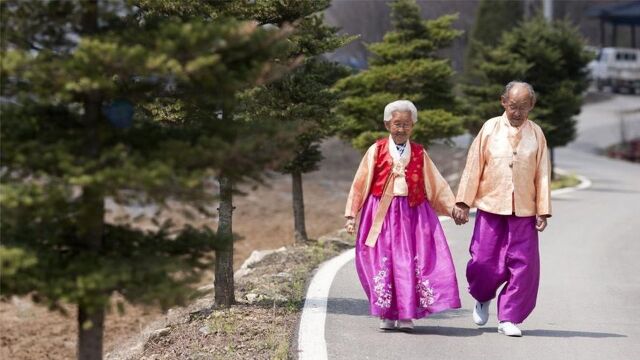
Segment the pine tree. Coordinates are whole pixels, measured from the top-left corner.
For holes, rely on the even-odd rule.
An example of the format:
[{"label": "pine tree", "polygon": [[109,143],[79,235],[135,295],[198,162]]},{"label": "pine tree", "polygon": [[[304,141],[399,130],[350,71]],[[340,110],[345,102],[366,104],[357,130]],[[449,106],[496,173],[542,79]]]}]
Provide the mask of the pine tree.
[{"label": "pine tree", "polygon": [[356,148],[365,149],[376,139],[386,134],[382,118],[384,106],[389,102],[400,99],[409,99],[419,108],[419,120],[414,129],[414,138],[418,141],[427,144],[436,139],[454,136],[462,132],[462,121],[455,113],[458,106],[453,93],[451,79],[454,73],[449,60],[437,58],[437,51],[448,46],[462,33],[452,28],[456,15],[447,15],[434,20],[423,21],[420,16],[420,9],[414,0],[397,0],[391,3],[392,30],[385,35],[382,42],[369,45],[368,49],[372,54],[369,69],[339,81],[335,88],[346,96],[337,109],[342,118],[340,132],[343,137],[350,139]]},{"label": "pine tree", "polygon": [[592,57],[584,48],[585,42],[576,28],[567,21],[556,21],[550,24],[543,17],[535,17],[504,34],[496,48],[484,50],[482,60],[478,65],[479,85],[468,86],[465,90],[472,112],[470,118],[472,123],[479,124],[503,112],[498,99],[505,85],[510,81],[519,80],[530,83],[536,92],[538,99],[530,117],[543,128],[554,164],[553,149],[567,144],[575,138],[576,130],[575,115],[579,114],[583,99],[583,95],[588,86],[586,65]]},{"label": "pine tree", "polygon": [[[190,119],[208,119],[206,127],[198,128],[188,123],[182,126],[200,132],[203,136],[213,138],[218,143],[210,142],[217,150],[218,162],[212,165],[219,185],[218,224],[214,273],[215,303],[219,306],[227,307],[235,303],[233,269],[233,198],[237,191],[238,184],[245,182],[262,182],[264,170],[276,169],[290,153],[289,149],[293,146],[293,132],[290,127],[270,118],[261,118],[251,122],[236,115],[244,106],[240,94],[253,87],[255,82],[237,82],[225,98],[220,98],[206,89],[196,87],[191,92],[180,92],[176,95],[183,112],[179,117]],[[295,9],[309,7],[314,3],[310,0],[302,1],[265,0],[256,2],[234,1],[224,1],[214,2],[203,0],[183,1],[175,0],[160,2],[148,0],[141,6],[157,15],[167,17],[185,19],[201,18],[214,23],[221,17],[230,17],[250,22],[267,31],[290,33],[297,18]],[[292,45],[290,40],[287,48],[277,52],[279,56],[269,63],[270,68],[267,74],[281,75],[290,68],[291,63],[287,56]],[[270,75],[260,83],[266,83],[275,78]]]},{"label": "pine tree", "polygon": [[[215,302],[221,306],[229,306],[234,303],[233,260],[233,196],[239,183],[250,181],[262,181],[262,174],[269,169],[282,169],[282,164],[295,161],[290,149],[297,149],[304,140],[297,136],[304,133],[300,123],[311,118],[301,118],[299,122],[283,121],[287,116],[287,112],[292,111],[298,116],[310,116],[315,109],[289,108],[285,98],[273,97],[277,92],[282,91],[281,95],[299,99],[298,91],[309,91],[301,86],[316,86],[317,91],[334,76],[335,70],[313,66],[313,72],[330,70],[329,73],[316,74],[317,79],[308,74],[305,80],[299,75],[308,64],[303,63],[293,79],[288,77],[278,85],[250,90],[250,84],[245,84],[246,92],[237,92],[233,100],[222,103],[211,97],[202,101],[182,99],[204,117],[218,114],[225,126],[221,129],[202,130],[223,133],[222,145],[229,147],[217,173],[220,189],[220,200],[215,272]],[[312,15],[328,6],[329,0],[263,0],[254,2],[235,1],[205,2],[209,4],[205,11],[200,11],[199,2],[174,2],[169,6],[154,7],[161,14],[186,18],[199,15],[214,21],[217,16],[230,16],[243,20],[256,21],[262,28],[286,29],[293,26],[293,31],[289,43],[290,47],[273,65],[281,64],[288,68],[290,63],[300,63],[305,56],[312,56],[338,47],[345,40],[334,35],[335,29],[324,26],[321,17]],[[309,144],[311,153],[305,163],[314,162],[313,144]],[[330,98],[331,94],[322,92],[317,99]],[[287,89],[289,83],[295,84],[293,88]],[[319,100],[329,104],[334,100]],[[302,80],[314,81],[303,85]],[[250,146],[257,143],[261,146]]]},{"label": "pine tree", "polygon": [[523,18],[523,5],[521,1],[505,0],[480,0],[478,7],[474,24],[469,36],[469,40],[465,56],[465,75],[467,82],[474,82],[473,74],[478,60],[478,56],[482,47],[494,47],[499,41],[503,32],[510,30],[518,24]]},{"label": "pine tree", "polygon": [[[523,18],[524,7],[521,2],[505,0],[481,0],[477,11],[476,20],[470,35],[470,40],[467,47],[465,57],[465,74],[461,90],[470,97],[494,99],[496,92],[500,90],[498,85],[483,87],[483,79],[482,72],[479,68],[483,61],[482,57],[484,53],[496,47],[504,32],[514,28]],[[464,102],[464,122],[469,133],[476,134],[484,122],[499,112],[501,108],[499,102],[491,101],[480,105],[476,102]]]},{"label": "pine tree", "polygon": [[[187,199],[195,206],[203,206],[214,200],[202,188],[203,178],[230,165],[228,154],[238,149],[227,141],[227,126],[202,105],[212,98],[218,104],[230,103],[239,90],[266,80],[270,76],[274,58],[286,50],[282,31],[265,29],[218,14],[214,23],[201,16],[166,16],[165,12],[187,5],[180,1],[140,1],[137,7],[126,1],[95,1],[1,2],[2,17],[1,68],[1,96],[2,130],[0,137],[1,222],[0,269],[2,273],[2,296],[27,295],[51,308],[63,311],[62,303],[78,304],[78,359],[101,359],[104,316],[111,295],[117,292],[132,303],[155,304],[164,308],[184,302],[193,292],[189,290],[213,260],[205,254],[217,248],[220,236],[206,230],[184,229],[176,234],[169,232],[171,224],[163,224],[157,232],[141,232],[127,223],[105,223],[105,199],[112,198],[121,203],[152,202],[161,206],[166,199]],[[276,128],[264,126],[264,137],[278,138]],[[260,138],[242,144],[251,149],[261,147]],[[192,0],[190,9],[216,10],[203,2],[199,8]]]},{"label": "pine tree", "polygon": [[294,221],[294,237],[297,242],[303,242],[308,240],[305,223],[302,178],[302,174],[315,170],[322,159],[319,144],[322,140],[333,134],[336,127],[336,118],[332,112],[339,98],[339,93],[332,92],[331,88],[338,79],[347,75],[347,70],[338,64],[325,60],[320,56],[324,53],[332,51],[351,41],[350,37],[337,35],[338,29],[326,25],[320,12],[330,5],[330,1],[314,1],[315,7],[304,7],[294,14],[290,9],[288,16],[301,19],[291,39],[293,46],[288,56],[292,59],[304,57],[303,63],[288,75],[272,83],[255,88],[245,93],[241,100],[246,106],[238,116],[249,121],[266,118],[288,123],[296,128],[295,143],[290,150],[292,158],[280,167],[282,172],[291,174]]}]

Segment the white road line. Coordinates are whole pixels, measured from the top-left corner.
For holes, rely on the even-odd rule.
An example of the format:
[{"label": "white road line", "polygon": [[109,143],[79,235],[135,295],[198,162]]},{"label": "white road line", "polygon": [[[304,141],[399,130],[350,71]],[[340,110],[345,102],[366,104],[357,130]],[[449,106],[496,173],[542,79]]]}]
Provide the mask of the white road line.
[{"label": "white road line", "polygon": [[[324,360],[328,359],[326,342],[325,337],[325,325],[329,292],[334,279],[338,271],[347,263],[355,258],[355,249],[350,249],[335,257],[321,264],[317,272],[313,277],[306,294],[306,298],[301,316],[298,338],[298,355],[300,360]],[[551,192],[552,196],[564,194],[578,190],[586,189],[591,186],[591,181],[584,176],[576,175],[580,181],[580,184],[574,187],[558,189]],[[443,215],[438,217],[441,222],[449,220],[451,218]],[[559,173],[567,173],[566,171],[559,169],[555,171]],[[475,207],[470,212],[476,212]]]},{"label": "white road line", "polygon": [[314,276],[309,286],[300,322],[298,341],[298,358],[301,360],[323,360],[327,359],[327,350],[324,332],[328,297],[331,285],[336,274],[344,264],[354,259],[355,255],[355,249],[350,249],[337,256],[321,264],[317,272]]}]

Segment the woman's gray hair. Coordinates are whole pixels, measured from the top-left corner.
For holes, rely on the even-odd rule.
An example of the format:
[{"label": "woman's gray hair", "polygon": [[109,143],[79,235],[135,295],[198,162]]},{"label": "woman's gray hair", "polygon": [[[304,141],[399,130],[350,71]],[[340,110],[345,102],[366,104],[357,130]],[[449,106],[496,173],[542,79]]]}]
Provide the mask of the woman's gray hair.
[{"label": "woman's gray hair", "polygon": [[411,101],[407,100],[397,100],[386,105],[384,111],[384,121],[387,122],[391,120],[394,112],[410,112],[413,123],[415,124],[417,121],[418,112],[416,107]]},{"label": "woman's gray hair", "polygon": [[535,104],[536,100],[536,96],[535,92],[533,88],[529,83],[520,81],[511,81],[506,85],[504,90],[501,96],[504,98],[507,98],[510,91],[516,86],[522,86],[526,88],[529,93],[532,105],[533,104]]}]

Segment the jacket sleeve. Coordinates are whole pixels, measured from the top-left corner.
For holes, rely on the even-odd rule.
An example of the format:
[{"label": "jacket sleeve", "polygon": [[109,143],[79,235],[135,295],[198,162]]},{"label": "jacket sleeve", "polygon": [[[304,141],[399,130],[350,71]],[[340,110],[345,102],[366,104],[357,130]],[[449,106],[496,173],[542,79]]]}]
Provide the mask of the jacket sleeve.
[{"label": "jacket sleeve", "polygon": [[483,127],[475,138],[469,149],[465,167],[461,177],[456,198],[456,203],[463,203],[470,207],[472,207],[477,194],[481,176],[483,172],[485,163],[484,150],[485,144],[484,137],[485,125]]},{"label": "jacket sleeve", "polygon": [[438,170],[426,151],[424,151],[423,158],[424,163],[423,167],[425,186],[425,194],[430,204],[439,215],[451,216],[455,200],[453,193],[449,185]]},{"label": "jacket sleeve", "polygon": [[542,215],[551,216],[550,176],[551,168],[550,159],[546,139],[541,129],[537,128],[536,132],[538,143],[537,166],[535,176],[536,200],[536,215]]},{"label": "jacket sleeve", "polygon": [[373,167],[375,163],[375,158],[377,151],[377,147],[375,143],[366,152],[358,168],[349,193],[345,209],[345,217],[356,217],[363,205],[367,195],[368,195],[372,180],[373,174]]}]

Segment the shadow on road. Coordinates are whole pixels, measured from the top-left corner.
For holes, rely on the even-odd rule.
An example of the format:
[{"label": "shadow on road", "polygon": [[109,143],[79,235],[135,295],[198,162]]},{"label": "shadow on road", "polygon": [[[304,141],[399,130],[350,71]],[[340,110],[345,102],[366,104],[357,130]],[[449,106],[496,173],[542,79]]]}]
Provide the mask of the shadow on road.
[{"label": "shadow on road", "polygon": [[[331,314],[340,314],[358,316],[370,316],[369,308],[369,304],[366,299],[344,298],[330,298],[327,305],[327,312]],[[427,321],[430,319],[449,319],[463,317],[471,317],[471,310],[463,309],[457,309],[455,310],[449,310],[433,314],[423,320]]]},{"label": "shadow on road", "polygon": [[471,312],[473,311],[466,309],[457,309],[453,310],[449,310],[434,314],[429,316],[427,319],[450,319],[463,317],[466,318],[471,318]]},{"label": "shadow on road", "polygon": [[565,196],[566,197],[554,197],[553,199],[554,203],[555,201],[568,202],[572,202],[581,201],[581,199],[571,197],[567,197],[565,195],[567,194],[561,194],[561,196]]},{"label": "shadow on road", "polygon": [[327,309],[328,313],[333,314],[341,314],[359,316],[370,316],[369,309],[369,305],[368,301],[364,299],[344,298],[330,298],[327,305]]},{"label": "shadow on road", "polygon": [[[442,326],[416,326],[411,334],[418,335],[429,335],[461,337],[469,337],[482,335],[486,333],[497,333],[497,327],[475,328],[449,327]],[[523,330],[523,336],[540,337],[569,338],[626,338],[627,335],[612,333],[589,332],[581,331],[553,330],[536,329],[534,330]]]},{"label": "shadow on road", "polygon": [[591,187],[587,189],[584,190],[587,191],[603,192],[608,193],[640,193],[639,191],[623,189],[603,188]]},{"label": "shadow on road", "polygon": [[523,330],[523,336],[549,337],[568,338],[576,337],[587,338],[626,338],[627,335],[611,333],[590,332],[578,331],[554,330],[549,330],[537,329],[535,330]]},{"label": "shadow on road", "polygon": [[[497,327],[492,327],[474,328],[420,325],[423,323],[427,323],[431,320],[453,319],[463,317],[471,318],[471,310],[465,309],[458,309],[456,310],[450,310],[434,314],[424,319],[420,319],[411,334],[418,335],[431,335],[461,337],[467,337],[478,336],[487,333],[497,333]],[[369,304],[366,299],[346,298],[330,298],[327,307],[327,313],[357,316],[370,316],[369,309]],[[568,338],[626,338],[627,335],[612,333],[561,330],[543,329],[535,329],[531,330],[523,330],[524,336],[541,337]]]},{"label": "shadow on road", "polygon": [[[571,338],[626,338],[627,335],[612,333],[589,332],[583,331],[554,330],[549,329],[536,329],[532,330],[523,330],[523,336],[540,337]],[[497,333],[497,327],[487,327],[485,328],[474,329],[474,331],[478,331],[484,333]]]},{"label": "shadow on road", "polygon": [[456,337],[468,337],[479,336],[484,333],[483,329],[467,328],[457,327],[435,326],[416,326],[410,334],[417,335],[435,335],[439,336]]}]

